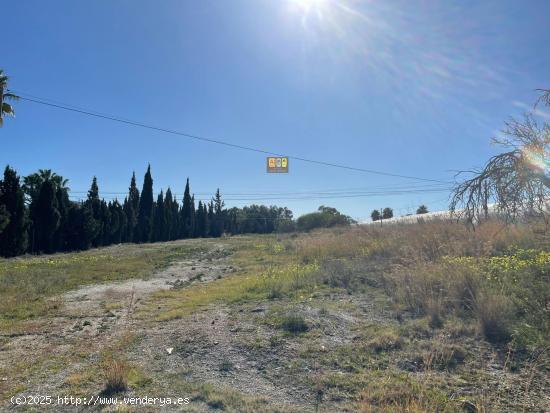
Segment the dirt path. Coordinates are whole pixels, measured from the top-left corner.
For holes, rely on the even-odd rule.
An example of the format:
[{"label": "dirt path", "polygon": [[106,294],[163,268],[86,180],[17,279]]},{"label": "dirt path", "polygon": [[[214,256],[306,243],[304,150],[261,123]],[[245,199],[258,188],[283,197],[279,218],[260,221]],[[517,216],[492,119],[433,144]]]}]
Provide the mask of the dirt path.
[{"label": "dirt path", "polygon": [[174,288],[179,288],[193,282],[207,282],[220,277],[231,271],[224,258],[224,248],[222,244],[214,244],[208,252],[202,252],[192,257],[175,262],[165,269],[156,273],[148,279],[132,279],[121,282],[113,282],[86,286],[63,295],[65,318],[100,317],[105,317],[105,309],[110,310],[107,316],[116,318],[115,326],[127,321],[127,316],[133,312],[137,304],[146,296],[156,291]]},{"label": "dirt path", "polygon": [[[58,298],[62,303],[61,309],[55,318],[36,319],[25,323],[21,333],[3,338],[3,342],[0,351],[0,366],[13,366],[13,373],[21,378],[25,389],[15,393],[20,396],[41,395],[57,396],[66,394],[65,386],[68,377],[99,358],[99,352],[105,347],[119,339],[129,332],[140,331],[147,331],[142,321],[132,316],[145,298],[156,291],[173,288],[184,288],[192,283],[207,282],[225,276],[234,270],[228,265],[223,244],[209,244],[209,251],[196,253],[190,257],[177,261],[146,279],[133,279],[120,282],[111,282],[85,286],[69,292]],[[2,401],[0,405],[0,411],[8,410],[27,411],[28,408],[11,406]],[[0,391],[11,385],[11,378],[0,377]],[[73,357],[79,353],[83,354],[80,359]]]}]

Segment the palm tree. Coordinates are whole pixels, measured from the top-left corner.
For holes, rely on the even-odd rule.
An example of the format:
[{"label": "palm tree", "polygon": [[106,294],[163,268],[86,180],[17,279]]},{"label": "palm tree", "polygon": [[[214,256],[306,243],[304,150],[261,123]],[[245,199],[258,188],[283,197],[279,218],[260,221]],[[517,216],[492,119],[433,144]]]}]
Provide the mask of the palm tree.
[{"label": "palm tree", "polygon": [[68,183],[68,179],[64,179],[62,176],[58,175],[50,169],[39,169],[38,173],[34,173],[23,178],[23,190],[28,197],[28,202],[30,202],[38,197],[42,184],[47,181],[51,181],[54,185],[56,189],[58,188],[68,194],[69,189],[67,185]]},{"label": "palm tree", "polygon": [[[69,187],[67,186],[68,180],[57,174],[50,169],[39,169],[38,172],[32,174],[24,177],[22,188],[26,196],[26,201],[29,207],[29,214],[31,219],[30,236],[30,243],[31,251],[35,252],[37,235],[36,234],[37,229],[35,224],[39,219],[37,216],[36,205],[43,185],[47,183],[53,186],[54,191],[57,195],[59,190],[61,190],[61,197],[65,198],[65,204],[69,203],[68,197]],[[56,208],[60,206],[57,204]]]},{"label": "palm tree", "polygon": [[15,116],[15,112],[12,106],[5,101],[7,100],[18,100],[20,97],[10,92],[8,88],[8,82],[9,78],[5,75],[3,70],[0,68],[0,128],[3,124],[3,119],[4,115],[11,116]]}]

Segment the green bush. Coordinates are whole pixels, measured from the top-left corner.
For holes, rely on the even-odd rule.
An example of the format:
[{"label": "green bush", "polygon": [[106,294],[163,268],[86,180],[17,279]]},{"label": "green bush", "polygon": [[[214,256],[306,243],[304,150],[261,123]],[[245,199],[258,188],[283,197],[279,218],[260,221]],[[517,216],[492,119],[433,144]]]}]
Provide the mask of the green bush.
[{"label": "green bush", "polygon": [[298,218],[296,222],[296,228],[300,231],[309,231],[316,228],[326,228],[338,226],[348,226],[355,221],[348,216],[342,214],[334,208],[322,206],[320,206],[317,212],[306,214]]},{"label": "green bush", "polygon": [[308,331],[309,327],[305,319],[301,315],[291,314],[293,315],[288,315],[284,317],[281,321],[280,325],[282,329],[288,332],[293,334],[297,334],[302,333]]}]

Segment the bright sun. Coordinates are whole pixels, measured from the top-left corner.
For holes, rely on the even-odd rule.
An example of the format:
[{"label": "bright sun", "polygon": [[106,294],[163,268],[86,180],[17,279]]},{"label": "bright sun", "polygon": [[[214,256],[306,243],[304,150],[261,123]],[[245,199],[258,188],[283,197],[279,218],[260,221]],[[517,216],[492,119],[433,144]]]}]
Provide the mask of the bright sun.
[{"label": "bright sun", "polygon": [[322,11],[327,5],[329,0],[290,0],[291,3],[296,7],[305,15],[312,13],[318,13]]},{"label": "bright sun", "polygon": [[288,0],[288,3],[296,14],[300,17],[303,27],[306,28],[312,21],[323,22],[329,13],[330,15],[330,4],[329,2],[334,0]]},{"label": "bright sun", "polygon": [[323,4],[327,2],[327,0],[291,0],[295,3],[301,8],[307,10],[318,7],[322,6]]}]

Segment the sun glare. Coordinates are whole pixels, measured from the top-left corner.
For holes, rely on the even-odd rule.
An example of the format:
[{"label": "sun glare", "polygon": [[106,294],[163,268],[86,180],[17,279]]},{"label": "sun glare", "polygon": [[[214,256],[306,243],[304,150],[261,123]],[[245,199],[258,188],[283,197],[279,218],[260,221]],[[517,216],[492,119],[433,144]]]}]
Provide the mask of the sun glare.
[{"label": "sun glare", "polygon": [[303,19],[306,19],[310,17],[314,17],[318,19],[323,19],[324,15],[327,11],[329,4],[329,0],[288,0],[293,9],[300,14]]},{"label": "sun glare", "polygon": [[291,0],[294,4],[305,12],[308,12],[312,10],[317,9],[321,7],[326,4],[328,0]]}]

